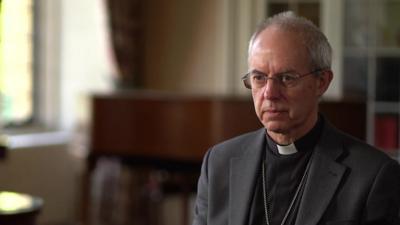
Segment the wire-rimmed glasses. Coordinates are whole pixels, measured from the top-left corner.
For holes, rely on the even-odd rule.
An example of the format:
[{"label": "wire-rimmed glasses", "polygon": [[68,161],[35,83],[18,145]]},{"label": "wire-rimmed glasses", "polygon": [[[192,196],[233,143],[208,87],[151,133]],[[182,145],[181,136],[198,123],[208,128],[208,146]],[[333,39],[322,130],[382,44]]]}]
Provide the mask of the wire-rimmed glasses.
[{"label": "wire-rimmed glasses", "polygon": [[277,74],[272,77],[270,77],[264,73],[261,72],[256,70],[251,71],[247,73],[241,78],[243,81],[246,88],[251,89],[259,89],[264,87],[267,83],[269,79],[271,79],[277,81],[281,86],[286,87],[291,87],[295,85],[300,79],[305,77],[316,73],[324,70],[326,69],[317,69],[312,71],[305,74],[299,74],[293,71],[285,72]]}]

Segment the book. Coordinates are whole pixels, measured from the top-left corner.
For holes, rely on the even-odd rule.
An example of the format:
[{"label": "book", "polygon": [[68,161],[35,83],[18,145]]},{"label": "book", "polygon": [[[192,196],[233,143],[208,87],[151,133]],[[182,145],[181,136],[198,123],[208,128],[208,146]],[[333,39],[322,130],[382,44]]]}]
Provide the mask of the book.
[{"label": "book", "polygon": [[382,149],[386,151],[393,151],[399,148],[399,116],[395,114],[379,114],[375,116],[375,146]]}]

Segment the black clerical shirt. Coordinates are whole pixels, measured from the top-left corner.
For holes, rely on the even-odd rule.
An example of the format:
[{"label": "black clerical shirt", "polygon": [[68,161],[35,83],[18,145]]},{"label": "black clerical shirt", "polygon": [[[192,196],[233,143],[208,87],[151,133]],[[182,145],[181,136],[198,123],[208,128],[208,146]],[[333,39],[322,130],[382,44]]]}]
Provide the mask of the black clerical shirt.
[{"label": "black clerical shirt", "polygon": [[[268,200],[269,205],[268,206],[270,225],[280,225],[293,198],[305,171],[315,146],[320,136],[323,124],[323,120],[319,119],[317,123],[311,131],[303,137],[294,142],[297,152],[289,155],[281,155],[278,151],[277,145],[267,134],[266,148],[265,155],[267,184]],[[265,215],[263,189],[262,170],[260,165],[260,173],[256,186],[250,212],[249,223],[251,225],[262,225],[266,224]],[[297,211],[300,201],[297,201],[285,224],[285,225],[294,224],[297,215]]]}]

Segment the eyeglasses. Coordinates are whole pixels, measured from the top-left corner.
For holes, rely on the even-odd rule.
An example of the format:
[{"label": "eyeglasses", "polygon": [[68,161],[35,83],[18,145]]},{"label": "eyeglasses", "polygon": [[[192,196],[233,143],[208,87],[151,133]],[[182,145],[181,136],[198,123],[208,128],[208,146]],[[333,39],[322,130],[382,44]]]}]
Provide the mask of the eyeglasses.
[{"label": "eyeglasses", "polygon": [[271,79],[277,81],[281,86],[286,87],[291,87],[295,86],[300,79],[309,75],[310,75],[326,70],[324,69],[317,69],[305,74],[298,74],[295,72],[286,72],[277,74],[272,77],[269,77],[265,74],[261,72],[257,71],[252,71],[247,73],[241,78],[243,81],[246,88],[250,89],[254,88],[255,89],[259,89],[263,87],[267,84],[268,80]]}]

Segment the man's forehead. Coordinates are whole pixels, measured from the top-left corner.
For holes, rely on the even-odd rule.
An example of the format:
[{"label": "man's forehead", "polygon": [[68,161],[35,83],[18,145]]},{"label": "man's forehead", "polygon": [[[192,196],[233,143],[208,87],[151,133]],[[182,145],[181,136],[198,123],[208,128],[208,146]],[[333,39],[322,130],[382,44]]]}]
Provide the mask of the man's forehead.
[{"label": "man's forehead", "polygon": [[267,28],[255,39],[250,52],[249,59],[249,67],[264,67],[274,68],[278,70],[285,69],[292,69],[296,68],[298,69],[302,68],[306,64],[308,64],[308,56],[306,48],[296,35],[291,32],[286,31],[275,28]]},{"label": "man's forehead", "polygon": [[256,38],[252,44],[250,52],[256,53],[255,52],[268,54],[272,51],[287,51],[291,52],[298,51],[306,51],[306,47],[302,39],[301,35],[291,31],[281,29],[277,27],[270,27],[262,31]]},{"label": "man's forehead", "polygon": [[265,29],[261,32],[258,35],[254,41],[253,46],[256,45],[263,45],[263,43],[270,42],[274,42],[277,44],[279,44],[283,42],[287,43],[291,43],[297,45],[301,45],[304,43],[301,41],[302,37],[299,33],[289,30],[281,28],[276,26],[272,26]]}]

